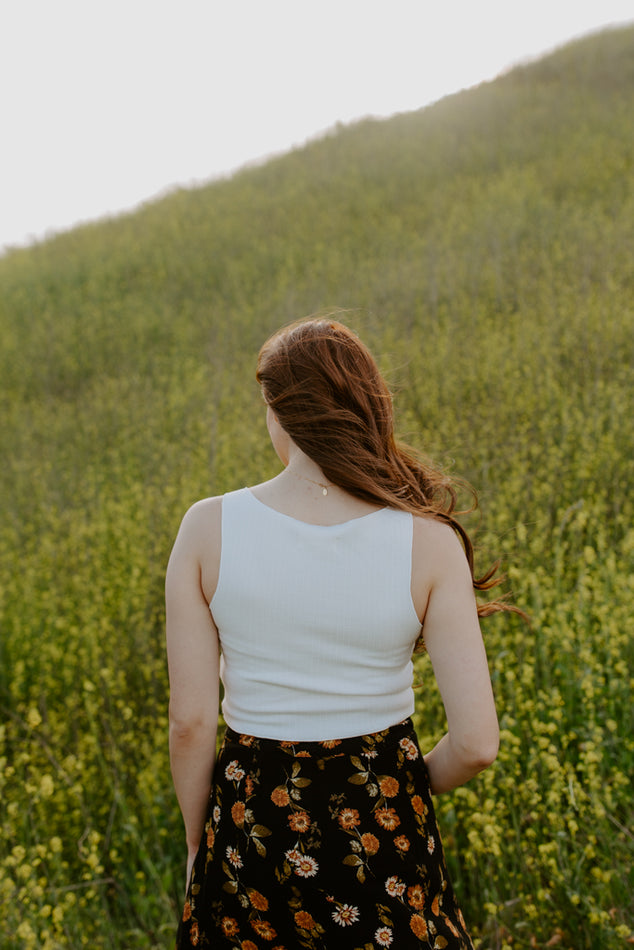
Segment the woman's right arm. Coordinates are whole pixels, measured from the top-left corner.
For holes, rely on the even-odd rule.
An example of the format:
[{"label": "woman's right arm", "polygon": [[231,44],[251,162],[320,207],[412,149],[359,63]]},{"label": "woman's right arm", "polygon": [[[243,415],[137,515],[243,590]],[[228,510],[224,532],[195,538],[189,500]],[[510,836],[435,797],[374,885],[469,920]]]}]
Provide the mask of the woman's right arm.
[{"label": "woman's right arm", "polygon": [[210,499],[193,506],[184,518],[171,554],[166,577],[166,626],[170,692],[169,715],[169,744],[172,775],[185,826],[188,855],[188,875],[202,835],[215,758],[219,692],[219,649],[218,634],[209,609],[210,587],[204,588],[203,572],[209,561],[219,560],[220,509],[218,500]]},{"label": "woman's right arm", "polygon": [[450,790],[466,782],[492,763],[497,755],[499,739],[499,728],[486,654],[480,628],[470,570],[462,546],[450,526],[429,519],[416,518],[414,542],[414,581],[416,581],[416,567],[426,589],[427,601],[423,621],[423,636],[443,702],[447,719],[448,731],[424,758],[430,774],[432,792],[436,794]]}]

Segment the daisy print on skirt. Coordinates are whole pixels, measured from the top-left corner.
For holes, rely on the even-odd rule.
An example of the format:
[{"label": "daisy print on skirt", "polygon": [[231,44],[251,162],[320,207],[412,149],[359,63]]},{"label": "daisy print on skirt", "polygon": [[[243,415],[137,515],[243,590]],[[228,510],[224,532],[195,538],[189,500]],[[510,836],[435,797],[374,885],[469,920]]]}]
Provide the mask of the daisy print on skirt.
[{"label": "daisy print on skirt", "polygon": [[350,950],[389,948],[401,950],[474,950],[448,876],[429,787],[429,777],[410,721],[372,735],[320,742],[281,742],[236,734],[228,728],[216,765],[205,829],[194,865],[177,938],[177,950],[194,946],[216,950],[319,950],[344,946]]}]

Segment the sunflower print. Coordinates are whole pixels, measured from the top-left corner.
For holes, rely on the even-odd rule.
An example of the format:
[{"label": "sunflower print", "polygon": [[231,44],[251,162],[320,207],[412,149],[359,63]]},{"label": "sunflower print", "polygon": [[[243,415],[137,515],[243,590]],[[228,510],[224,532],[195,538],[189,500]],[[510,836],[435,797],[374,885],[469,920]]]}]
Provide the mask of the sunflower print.
[{"label": "sunflower print", "polygon": [[370,736],[320,742],[284,742],[241,735],[227,728],[216,766],[204,832],[193,869],[177,936],[176,950],[195,947],[223,950],[332,950],[334,946],[357,950],[373,950],[377,948],[474,950],[448,876],[429,788],[429,778],[410,719]]}]

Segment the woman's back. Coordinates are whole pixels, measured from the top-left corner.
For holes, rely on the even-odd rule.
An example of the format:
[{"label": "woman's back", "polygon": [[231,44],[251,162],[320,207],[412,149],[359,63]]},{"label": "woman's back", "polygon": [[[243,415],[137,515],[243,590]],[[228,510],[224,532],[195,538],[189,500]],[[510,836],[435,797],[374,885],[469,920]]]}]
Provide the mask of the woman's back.
[{"label": "woman's back", "polygon": [[[376,732],[412,714],[413,706],[411,653],[421,627],[411,596],[413,516],[390,508],[363,510],[340,499],[339,516],[353,513],[354,517],[327,525],[307,521],[272,508],[247,488],[225,495],[222,501],[221,555],[217,585],[210,605],[223,652],[222,676],[225,687],[223,710],[226,721],[237,731],[270,738],[314,740],[331,739]],[[298,499],[289,508],[310,517],[312,504]],[[334,513],[326,498],[321,497],[323,516]]]}]

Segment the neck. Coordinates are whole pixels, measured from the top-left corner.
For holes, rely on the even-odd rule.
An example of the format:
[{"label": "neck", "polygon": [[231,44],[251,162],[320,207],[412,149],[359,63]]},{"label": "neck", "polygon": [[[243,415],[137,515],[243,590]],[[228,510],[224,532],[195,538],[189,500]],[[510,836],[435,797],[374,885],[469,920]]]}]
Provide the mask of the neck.
[{"label": "neck", "polygon": [[[289,464],[285,470],[288,474],[319,487],[323,495],[327,497],[329,488],[334,488],[333,484],[327,481],[318,466],[313,465],[309,468],[304,466],[300,466],[296,464]],[[299,469],[305,467],[306,474]]]}]

